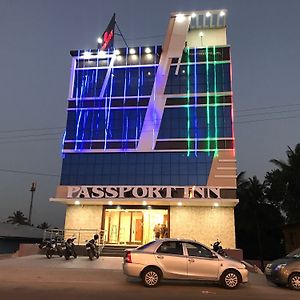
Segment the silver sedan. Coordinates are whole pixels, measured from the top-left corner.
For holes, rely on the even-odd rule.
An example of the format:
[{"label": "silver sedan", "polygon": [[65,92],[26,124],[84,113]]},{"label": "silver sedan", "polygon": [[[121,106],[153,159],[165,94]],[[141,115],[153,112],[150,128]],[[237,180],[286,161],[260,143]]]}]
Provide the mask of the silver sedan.
[{"label": "silver sedan", "polygon": [[193,240],[171,239],[158,239],[135,249],[126,250],[123,262],[123,272],[128,276],[141,278],[146,287],[156,287],[162,279],[166,279],[201,280],[218,282],[226,288],[234,288],[238,287],[240,283],[244,283],[248,282],[248,272],[244,264],[221,256],[207,247]]}]

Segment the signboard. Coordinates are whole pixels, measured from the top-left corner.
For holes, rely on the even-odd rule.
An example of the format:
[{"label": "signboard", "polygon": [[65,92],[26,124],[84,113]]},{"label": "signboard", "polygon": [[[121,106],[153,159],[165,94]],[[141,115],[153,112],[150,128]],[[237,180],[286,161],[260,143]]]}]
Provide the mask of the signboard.
[{"label": "signboard", "polygon": [[118,198],[157,198],[176,198],[180,199],[185,198],[205,198],[207,199],[216,198],[214,199],[221,198],[221,191],[220,187],[196,186],[191,187],[163,186],[68,186],[67,198],[107,199]]}]

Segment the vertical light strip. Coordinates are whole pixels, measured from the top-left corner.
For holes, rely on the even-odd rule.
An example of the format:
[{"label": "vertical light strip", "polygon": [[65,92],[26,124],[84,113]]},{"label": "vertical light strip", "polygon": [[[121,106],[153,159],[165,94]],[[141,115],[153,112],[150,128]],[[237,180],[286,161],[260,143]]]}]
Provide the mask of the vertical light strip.
[{"label": "vertical light strip", "polygon": [[[79,105],[78,107],[78,103],[78,99],[76,97],[76,104],[77,108],[76,113],[76,118],[78,115],[77,121],[76,138],[75,146],[75,150],[78,150],[77,146],[78,146],[79,135],[79,131],[82,114],[82,107],[80,107],[82,104],[83,91],[84,91],[87,81],[87,75],[86,75],[82,77],[82,83],[80,87]],[[80,140],[82,139],[82,136],[81,135]],[[78,110],[79,112],[79,117],[78,114]],[[81,144],[82,146],[82,143]]]},{"label": "vertical light strip", "polygon": [[188,147],[187,152],[187,156],[190,156],[191,147],[190,128],[190,48],[187,48],[187,141]]},{"label": "vertical light strip", "polygon": [[[82,137],[81,150],[83,147],[83,143],[85,140],[86,130],[87,130],[86,126],[86,122],[89,117],[89,111],[88,109],[84,111],[83,122],[82,133]],[[89,92],[91,88],[93,80],[94,72],[91,71],[91,74],[89,74],[90,70],[87,70],[87,87],[85,90],[85,94],[82,96],[85,97],[89,96]],[[82,109],[83,107],[84,101],[82,98],[81,103]],[[93,111],[90,112],[93,114]]]},{"label": "vertical light strip", "polygon": [[[112,95],[113,87],[114,73],[114,69],[113,66],[111,70],[110,85],[109,99],[108,106],[108,111],[106,117],[105,133],[104,150],[108,149],[107,148],[107,138],[110,125],[110,119],[111,107]],[[107,109],[106,107],[105,109]]]},{"label": "vertical light strip", "polygon": [[[123,101],[122,118],[122,148],[123,150],[127,149],[127,139],[124,138],[128,135],[126,134],[128,133],[124,132],[126,127],[125,126],[125,117],[126,109],[125,111],[126,102],[127,84],[127,69],[128,53],[128,48],[126,48],[126,53],[125,57],[126,57],[125,63],[124,78],[124,82],[123,97]],[[124,141],[125,139],[125,143]]]},{"label": "vertical light strip", "polygon": [[[96,66],[95,72],[94,89],[93,95],[94,99],[94,105],[96,108],[95,103],[95,99],[97,96],[97,91],[98,75],[99,69],[97,68],[99,63],[99,58],[97,55]],[[92,113],[91,129],[90,140],[95,140],[94,132],[95,120],[95,115],[98,113],[94,111]],[[90,145],[89,147],[91,150],[92,146],[92,142],[90,142]]]},{"label": "vertical light strip", "polygon": [[[138,143],[138,138],[139,126],[138,128],[139,121],[138,114],[139,116],[138,109],[138,108],[140,100],[140,96],[141,78],[142,74],[141,69],[141,55],[142,55],[141,51],[141,47],[139,47],[139,57],[138,74],[137,92],[137,99],[136,112],[135,129],[135,148],[137,147]],[[142,83],[143,85],[143,80]]]},{"label": "vertical light strip", "polygon": [[208,51],[208,47],[206,47],[206,83],[207,87],[206,94],[206,107],[207,117],[206,115],[207,123],[207,152],[208,150],[210,154],[210,112],[209,95],[209,68]]},{"label": "vertical light strip", "polygon": [[65,129],[62,139],[62,157],[64,157],[64,147],[66,135],[66,131]]},{"label": "vertical light strip", "polygon": [[232,129],[232,136],[233,150],[233,154],[235,157],[235,143],[234,126],[234,108],[233,99],[232,82],[232,71],[231,54],[231,50],[229,47],[230,55],[230,82],[231,98],[231,113]]},{"label": "vertical light strip", "polygon": [[214,119],[215,133],[214,137],[215,145],[215,151],[214,156],[218,155],[218,115],[217,96],[217,72],[216,67],[217,69],[216,58],[216,48],[217,47],[213,46],[214,64]]},{"label": "vertical light strip", "polygon": [[195,152],[195,156],[198,156],[198,151],[197,153],[198,145],[198,126],[197,103],[197,49],[195,46],[194,51],[194,128]]},{"label": "vertical light strip", "polygon": [[[151,149],[155,149],[156,141],[155,136],[155,132],[154,128],[158,127],[157,126],[157,117],[156,110],[153,110],[153,117],[152,119],[154,123],[154,126],[152,130],[152,145]],[[153,101],[155,107],[156,105],[156,99],[157,87],[157,83],[155,79],[156,78],[157,70],[157,69],[154,65],[154,73],[153,90],[154,92],[153,97]],[[157,53],[157,47],[155,47],[155,56],[154,63],[156,63]],[[146,116],[145,114],[144,119]],[[162,117],[163,119],[163,114]],[[159,130],[158,133],[159,135]],[[150,104],[150,101],[149,102]]]}]

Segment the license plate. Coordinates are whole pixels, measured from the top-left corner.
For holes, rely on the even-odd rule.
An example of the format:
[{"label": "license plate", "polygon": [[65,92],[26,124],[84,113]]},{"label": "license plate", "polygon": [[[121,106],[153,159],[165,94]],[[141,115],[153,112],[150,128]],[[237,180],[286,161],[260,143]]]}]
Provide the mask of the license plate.
[{"label": "license plate", "polygon": [[90,250],[91,248],[90,247],[86,247],[86,250]]}]

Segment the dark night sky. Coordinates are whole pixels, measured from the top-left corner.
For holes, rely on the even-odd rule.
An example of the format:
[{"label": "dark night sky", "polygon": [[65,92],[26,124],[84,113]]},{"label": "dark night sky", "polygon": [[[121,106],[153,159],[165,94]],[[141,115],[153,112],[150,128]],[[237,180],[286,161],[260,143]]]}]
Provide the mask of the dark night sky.
[{"label": "dark night sky", "polygon": [[[248,177],[256,175],[262,180],[266,172],[272,169],[271,158],[284,159],[287,146],[294,147],[300,140],[300,103],[299,99],[300,41],[299,37],[300,17],[300,0],[214,0],[112,0],[108,1],[92,0],[0,0],[0,93],[1,100],[0,121],[0,142],[1,146],[0,165],[0,220],[4,221],[16,210],[21,210],[28,216],[30,200],[29,189],[32,181],[37,181],[37,189],[34,199],[33,223],[37,224],[46,221],[55,226],[63,226],[65,209],[63,205],[49,203],[49,198],[55,195],[55,190],[58,183],[61,165],[61,139],[66,121],[66,101],[68,90],[71,61],[69,49],[86,49],[95,48],[97,36],[102,34],[112,14],[116,13],[118,23],[130,46],[161,44],[166,30],[170,12],[227,8],[228,12],[228,42],[232,47],[233,75],[233,84],[236,123],[235,128],[238,172],[246,170]],[[50,174],[58,176],[43,176],[36,174],[17,173],[21,172]],[[120,40],[117,45],[124,46]]]}]

